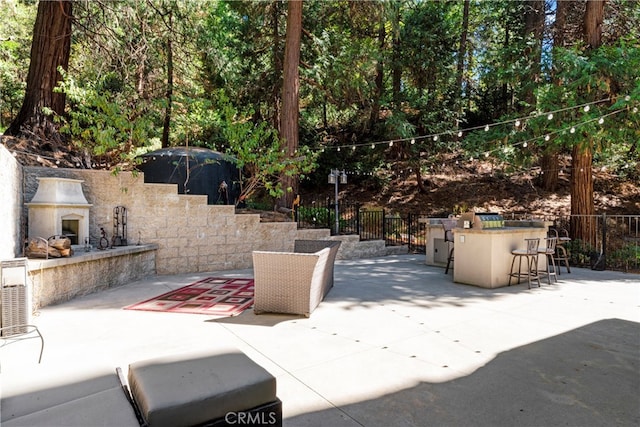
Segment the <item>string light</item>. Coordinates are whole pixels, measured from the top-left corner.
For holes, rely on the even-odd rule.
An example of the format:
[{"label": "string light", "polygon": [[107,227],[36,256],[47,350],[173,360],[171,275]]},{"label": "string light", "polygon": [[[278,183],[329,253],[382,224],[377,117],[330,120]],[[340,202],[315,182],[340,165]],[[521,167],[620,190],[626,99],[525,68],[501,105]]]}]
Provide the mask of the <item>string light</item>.
[{"label": "string light", "polygon": [[588,112],[590,110],[590,106],[588,105],[583,108],[584,112]]},{"label": "string light", "polygon": [[[600,100],[546,112],[537,111],[532,113],[526,117],[514,119],[462,129],[458,130],[456,134],[460,138],[467,132],[482,129],[489,131],[492,127],[510,123],[517,126],[522,126],[524,122],[532,117],[545,116],[550,120],[555,117],[556,113],[572,110],[579,109],[586,111],[590,111],[590,106],[610,101],[609,97]],[[351,148],[370,144],[373,150],[375,145],[386,144],[391,147],[397,142],[409,142],[413,145],[421,139],[431,138],[434,141],[439,141],[441,136],[452,135],[452,131],[446,131],[441,133],[421,136],[416,136],[404,139],[399,139],[351,145]],[[574,127],[598,120],[598,124],[603,124],[605,116],[616,114],[625,110],[621,109],[606,114],[600,118],[600,120],[592,118],[580,123],[574,125]],[[566,129],[551,132],[543,137],[536,137],[531,139],[545,138],[543,139],[548,142],[553,134],[568,134],[570,127],[564,128]],[[339,151],[339,147],[350,147],[348,146],[334,146],[333,148]],[[637,113],[638,107],[633,107],[632,112]],[[323,146],[322,151],[325,151]]]},{"label": "string light", "polygon": [[575,127],[571,127],[570,132],[572,134],[574,134],[576,130]]}]

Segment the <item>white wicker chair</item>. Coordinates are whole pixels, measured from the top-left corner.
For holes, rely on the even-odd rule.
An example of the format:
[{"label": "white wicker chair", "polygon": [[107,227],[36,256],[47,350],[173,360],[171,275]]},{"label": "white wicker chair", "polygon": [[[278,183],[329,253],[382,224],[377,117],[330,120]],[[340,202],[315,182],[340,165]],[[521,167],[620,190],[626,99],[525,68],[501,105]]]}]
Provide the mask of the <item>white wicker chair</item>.
[{"label": "white wicker chair", "polygon": [[334,267],[330,260],[331,248],[325,248],[313,253],[253,251],[254,287],[254,312],[258,314],[266,312],[294,314],[300,314],[308,317],[323,299],[325,295],[325,289],[331,286],[327,279],[334,277],[326,272]]},{"label": "white wicker chair", "polygon": [[330,250],[327,268],[325,270],[325,277],[324,282],[323,297],[327,295],[334,283],[334,266],[338,251],[342,241],[332,240],[294,240],[294,253],[314,253],[325,248],[329,248]]}]

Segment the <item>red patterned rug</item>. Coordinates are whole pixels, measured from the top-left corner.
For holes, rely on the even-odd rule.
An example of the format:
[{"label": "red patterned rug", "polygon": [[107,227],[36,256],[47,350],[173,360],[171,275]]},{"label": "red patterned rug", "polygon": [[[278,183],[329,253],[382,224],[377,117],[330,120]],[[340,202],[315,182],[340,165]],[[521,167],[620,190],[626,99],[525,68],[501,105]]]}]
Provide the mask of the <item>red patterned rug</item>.
[{"label": "red patterned rug", "polygon": [[153,298],[123,308],[133,310],[171,312],[212,315],[219,316],[235,316],[253,305],[254,285],[253,279],[230,278],[223,278],[209,277],[184,287],[174,290]]}]

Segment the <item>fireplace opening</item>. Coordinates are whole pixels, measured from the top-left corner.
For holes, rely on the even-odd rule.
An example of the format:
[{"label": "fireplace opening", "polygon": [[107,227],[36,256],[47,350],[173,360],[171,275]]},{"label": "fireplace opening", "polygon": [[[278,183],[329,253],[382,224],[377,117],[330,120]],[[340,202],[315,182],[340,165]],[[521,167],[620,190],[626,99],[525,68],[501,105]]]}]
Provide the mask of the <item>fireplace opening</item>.
[{"label": "fireplace opening", "polygon": [[79,224],[79,220],[67,219],[62,219],[61,230],[62,228],[62,235],[70,239],[72,245],[78,245]]}]

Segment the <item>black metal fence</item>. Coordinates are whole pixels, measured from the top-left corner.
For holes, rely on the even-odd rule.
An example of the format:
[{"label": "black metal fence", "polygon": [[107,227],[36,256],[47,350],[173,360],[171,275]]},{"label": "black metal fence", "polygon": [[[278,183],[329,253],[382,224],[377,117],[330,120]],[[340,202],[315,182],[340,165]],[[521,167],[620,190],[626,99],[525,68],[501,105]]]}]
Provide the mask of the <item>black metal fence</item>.
[{"label": "black metal fence", "polygon": [[410,252],[425,253],[424,240],[425,232],[419,221],[419,217],[426,217],[426,215],[410,214],[401,215],[397,214],[390,214],[383,209],[372,210],[363,208],[361,204],[351,203],[339,203],[337,211],[338,215],[336,220],[336,205],[330,200],[322,202],[314,202],[299,206],[296,212],[298,228],[329,228],[332,234],[358,234],[361,240],[385,240],[386,245],[391,246],[407,245]]},{"label": "black metal fence", "polygon": [[[543,219],[553,222],[554,227],[566,230],[572,240],[565,245],[569,251],[571,265],[596,269],[606,269],[640,273],[640,215],[610,215],[602,214],[587,216],[548,216]],[[387,246],[407,245],[410,253],[425,253],[425,224],[419,218],[427,218],[429,214],[391,214],[383,209],[371,210],[354,203],[339,203],[337,213],[335,204],[330,199],[323,202],[315,202],[297,207],[296,216],[299,228],[330,228],[332,234],[358,234],[361,240],[384,240]],[[585,221],[591,231],[588,239],[575,239],[573,229],[580,224],[584,225]],[[521,215],[512,219],[530,219],[531,215]]]},{"label": "black metal fence", "polygon": [[[565,245],[569,251],[571,265],[601,270],[605,269],[632,272],[640,272],[640,215],[602,215],[575,215],[551,217],[555,227],[567,230],[572,240]],[[584,239],[575,238],[574,228],[580,226],[591,230],[589,237]]]}]

